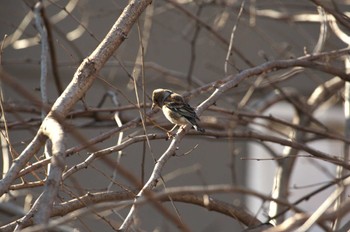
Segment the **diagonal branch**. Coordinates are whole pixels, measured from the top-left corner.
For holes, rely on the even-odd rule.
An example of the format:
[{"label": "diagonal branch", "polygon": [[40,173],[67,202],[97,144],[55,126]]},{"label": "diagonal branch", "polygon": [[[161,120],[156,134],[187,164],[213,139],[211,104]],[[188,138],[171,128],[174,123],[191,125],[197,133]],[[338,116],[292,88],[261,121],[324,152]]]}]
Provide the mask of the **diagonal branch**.
[{"label": "diagonal branch", "polygon": [[[220,81],[220,85],[216,88],[212,95],[202,102],[197,108],[197,114],[199,115],[210,106],[214,104],[222,95],[226,91],[236,86],[242,81],[247,78],[266,73],[280,69],[284,69],[296,66],[301,66],[313,68],[314,61],[329,56],[340,56],[349,53],[349,49],[340,50],[312,55],[308,55],[295,59],[273,61],[265,63],[256,67],[247,69],[236,75],[232,75]],[[149,179],[137,195],[135,199],[135,203],[138,197],[143,196],[145,192],[150,190],[155,187],[161,175],[161,172],[165,164],[175,152],[178,146],[190,128],[187,126],[179,130],[175,137],[171,142],[167,150],[162,155],[156,164]],[[132,223],[136,208],[136,204],[134,204],[131,208],[119,230],[127,230]],[[322,159],[333,160],[326,155],[321,154]],[[340,77],[344,79],[350,79],[348,75],[342,74]],[[201,88],[206,89],[214,86],[212,83]],[[299,145],[308,151],[311,150],[307,147],[300,144]]]},{"label": "diagonal branch", "polygon": [[[90,56],[87,57],[81,64],[75,73],[71,82],[62,94],[56,101],[52,107],[50,115],[55,115],[55,118],[64,118],[72,108],[78,100],[82,98],[86,92],[90,87],[96,78],[98,73],[104,65],[126,38],[132,27],[135,22],[148,5],[151,3],[151,0],[141,1],[143,0],[131,0],[118,19],[104,39]],[[18,173],[41,146],[42,141],[38,139],[40,138],[45,141],[43,134],[39,131],[37,135],[26,149],[22,153],[19,157],[20,162],[17,161],[13,163],[8,173],[0,182],[0,196],[7,192],[9,187],[15,179]]]}]

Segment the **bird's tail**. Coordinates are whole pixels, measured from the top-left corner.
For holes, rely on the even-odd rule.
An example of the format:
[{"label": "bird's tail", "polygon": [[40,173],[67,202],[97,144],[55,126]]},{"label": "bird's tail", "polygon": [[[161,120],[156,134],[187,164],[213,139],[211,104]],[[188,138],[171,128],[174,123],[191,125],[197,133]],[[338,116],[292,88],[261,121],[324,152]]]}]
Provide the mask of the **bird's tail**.
[{"label": "bird's tail", "polygon": [[199,132],[204,133],[205,131],[205,129],[200,127],[197,125],[193,125],[194,129]]}]

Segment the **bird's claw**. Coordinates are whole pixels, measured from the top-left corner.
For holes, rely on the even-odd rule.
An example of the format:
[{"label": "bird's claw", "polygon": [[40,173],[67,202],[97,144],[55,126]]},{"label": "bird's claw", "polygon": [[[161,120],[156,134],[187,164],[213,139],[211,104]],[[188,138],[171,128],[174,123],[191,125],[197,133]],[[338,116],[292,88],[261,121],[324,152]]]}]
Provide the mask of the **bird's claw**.
[{"label": "bird's claw", "polygon": [[174,137],[174,133],[173,135],[172,131],[167,131],[167,136],[168,136],[167,140],[173,138]]}]

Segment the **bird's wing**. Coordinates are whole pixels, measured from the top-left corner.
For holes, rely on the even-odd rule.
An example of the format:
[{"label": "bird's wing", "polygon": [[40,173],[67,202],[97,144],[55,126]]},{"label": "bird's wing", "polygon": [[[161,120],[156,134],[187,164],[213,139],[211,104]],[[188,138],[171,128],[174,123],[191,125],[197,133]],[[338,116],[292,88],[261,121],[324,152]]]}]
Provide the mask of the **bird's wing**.
[{"label": "bird's wing", "polygon": [[182,101],[171,101],[173,102],[168,102],[165,104],[168,108],[184,117],[192,123],[195,119],[199,120],[199,119],[194,110],[190,105]]}]

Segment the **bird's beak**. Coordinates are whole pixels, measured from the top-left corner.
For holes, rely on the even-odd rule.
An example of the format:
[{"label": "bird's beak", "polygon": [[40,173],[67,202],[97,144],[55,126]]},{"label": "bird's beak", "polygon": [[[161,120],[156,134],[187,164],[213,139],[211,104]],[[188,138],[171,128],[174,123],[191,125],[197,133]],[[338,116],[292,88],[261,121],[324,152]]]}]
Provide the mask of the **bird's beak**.
[{"label": "bird's beak", "polygon": [[154,109],[156,106],[156,104],[154,103],[152,103],[151,110],[155,110]]}]

